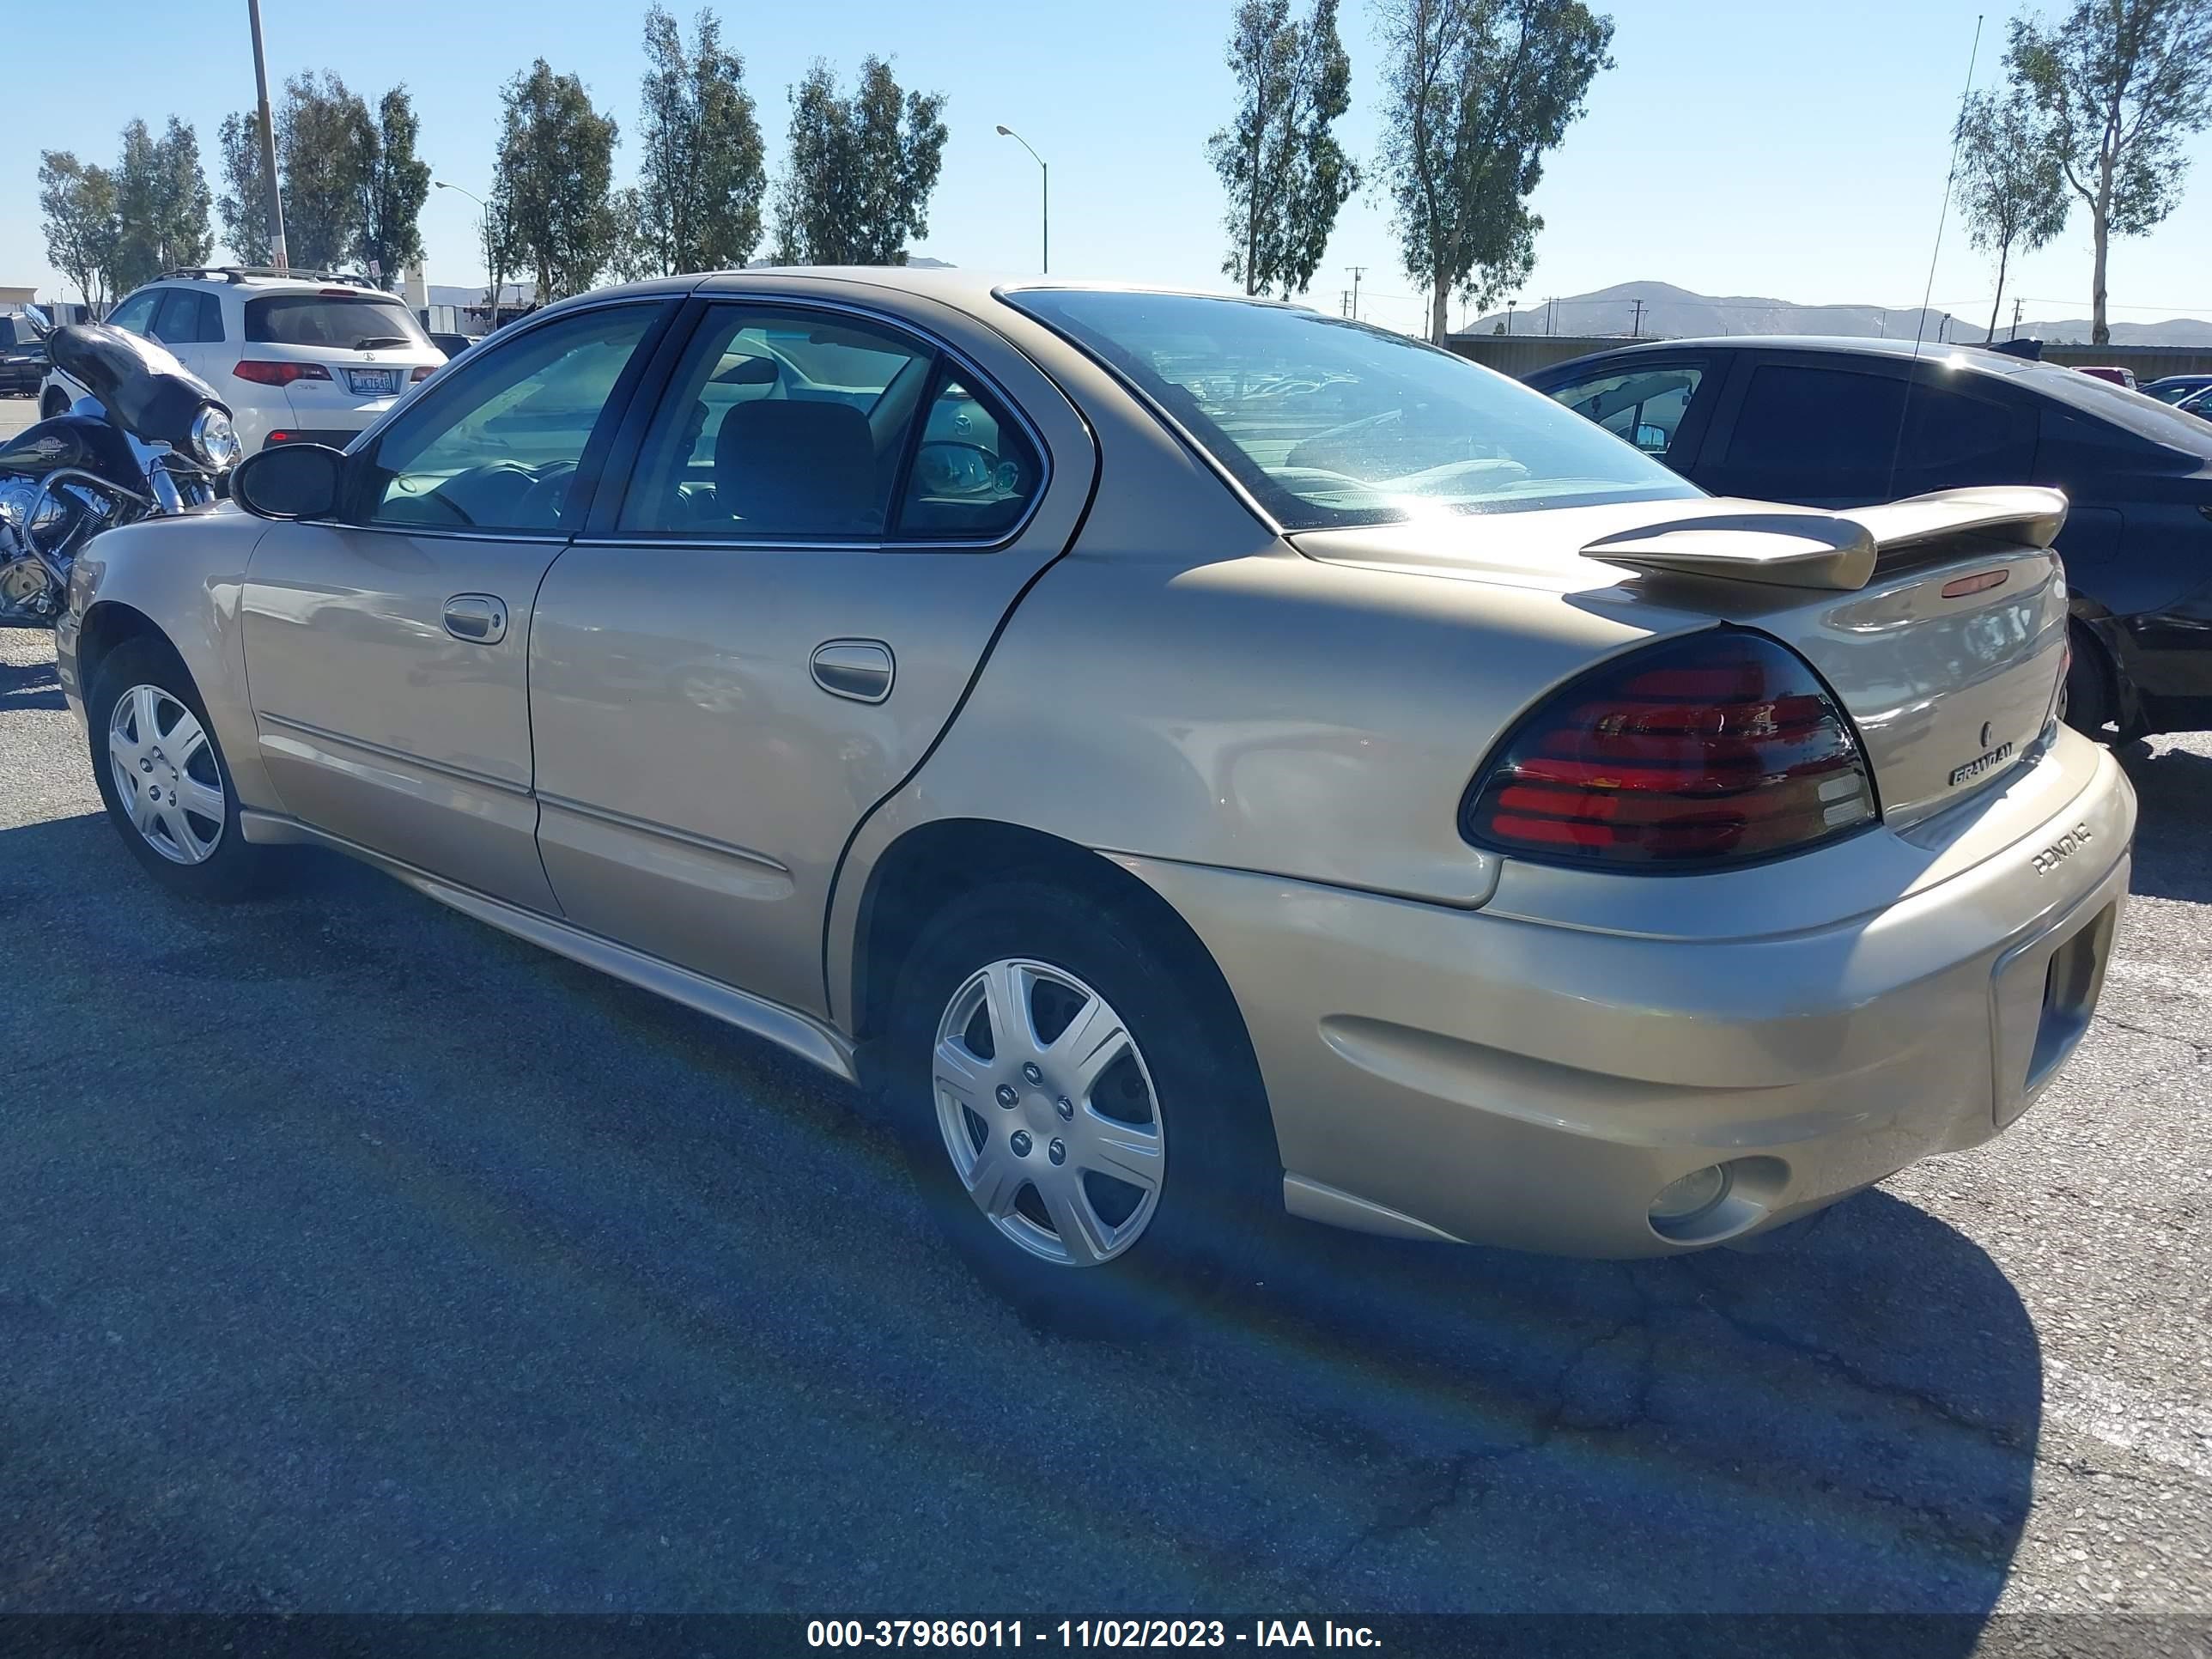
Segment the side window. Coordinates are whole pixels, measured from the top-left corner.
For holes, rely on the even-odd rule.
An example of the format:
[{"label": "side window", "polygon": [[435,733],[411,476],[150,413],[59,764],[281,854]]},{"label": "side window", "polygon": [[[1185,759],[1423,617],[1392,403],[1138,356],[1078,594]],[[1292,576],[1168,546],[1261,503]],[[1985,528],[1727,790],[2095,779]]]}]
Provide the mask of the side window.
[{"label": "side window", "polygon": [[1552,391],[1552,398],[1655,458],[1664,460],[1674,441],[1689,404],[1704,381],[1705,369],[1693,363],[1650,367],[1580,381]]},{"label": "side window", "polygon": [[512,336],[471,356],[468,365],[410,408],[377,441],[364,495],[367,522],[434,528],[550,530],[562,523],[568,485],[624,370],[658,313],[656,305],[635,305],[586,310]]},{"label": "side window", "polygon": [[195,289],[176,289],[164,291],[147,331],[154,338],[167,345],[196,343],[220,340],[219,309],[213,295]]},{"label": "side window", "polygon": [[877,540],[887,534],[890,502],[935,362],[931,349],[872,322],[729,303],[712,308],[697,328],[647,432],[617,524],[622,532],[708,537]]},{"label": "side window", "polygon": [[169,290],[149,289],[131,295],[116,307],[105,320],[116,327],[140,335],[146,335],[155,303]]},{"label": "side window", "polygon": [[2023,405],[1970,395],[1963,392],[1923,384],[1915,387],[1908,406],[1899,463],[1901,476],[1918,479],[1931,474],[1961,483],[2027,483],[2033,468],[2036,422],[2033,411]]},{"label": "side window", "polygon": [[[1725,462],[1729,468],[1840,483],[1888,475],[1904,404],[1905,382],[1889,375],[1768,363],[1754,369],[1730,434]],[[1815,494],[1841,494],[1841,490],[1814,490]]]},{"label": "side window", "polygon": [[1015,423],[954,378],[943,379],[927,409],[895,528],[900,537],[921,538],[995,539],[1018,523],[1040,486],[1042,470],[1036,450]]}]

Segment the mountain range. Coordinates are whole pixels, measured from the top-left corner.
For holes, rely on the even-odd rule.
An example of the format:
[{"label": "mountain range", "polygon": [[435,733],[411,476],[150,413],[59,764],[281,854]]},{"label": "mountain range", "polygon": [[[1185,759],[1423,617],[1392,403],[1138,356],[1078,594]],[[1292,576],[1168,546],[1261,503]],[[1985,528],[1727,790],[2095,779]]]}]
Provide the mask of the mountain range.
[{"label": "mountain range", "polygon": [[[1978,341],[1986,325],[1986,309],[1971,318],[1936,311],[1851,304],[1808,306],[1768,298],[1709,296],[1662,283],[1628,283],[1548,302],[1534,301],[1516,308],[1510,320],[1513,331],[1607,337],[1678,337],[1775,334],[1900,337]],[[2188,317],[2153,323],[2112,323],[2112,343],[2212,346],[2212,322]],[[2092,325],[2082,320],[2023,322],[2020,334],[2052,343],[2088,342]],[[1507,323],[1508,313],[1501,309],[1479,319],[1461,332],[1489,335]],[[2008,321],[2000,320],[2000,338],[2010,332]]]}]

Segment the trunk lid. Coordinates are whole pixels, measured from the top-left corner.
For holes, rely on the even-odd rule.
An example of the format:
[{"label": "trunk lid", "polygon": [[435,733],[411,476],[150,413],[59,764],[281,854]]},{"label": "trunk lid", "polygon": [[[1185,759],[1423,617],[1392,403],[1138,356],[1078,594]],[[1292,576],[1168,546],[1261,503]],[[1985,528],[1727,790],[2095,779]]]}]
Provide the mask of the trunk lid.
[{"label": "trunk lid", "polygon": [[1428,576],[1551,587],[1566,599],[1667,635],[1715,620],[1757,629],[1783,641],[1808,659],[1832,688],[1861,734],[1885,821],[1899,828],[1926,817],[2004,775],[2037,744],[2055,714],[2067,647],[2067,587],[2051,543],[2064,519],[2065,499],[2056,491],[2025,488],[1949,491],[1876,507],[1830,512],[1722,499],[1457,517],[1449,521],[1295,534],[1292,544],[1315,559],[1392,568]]}]

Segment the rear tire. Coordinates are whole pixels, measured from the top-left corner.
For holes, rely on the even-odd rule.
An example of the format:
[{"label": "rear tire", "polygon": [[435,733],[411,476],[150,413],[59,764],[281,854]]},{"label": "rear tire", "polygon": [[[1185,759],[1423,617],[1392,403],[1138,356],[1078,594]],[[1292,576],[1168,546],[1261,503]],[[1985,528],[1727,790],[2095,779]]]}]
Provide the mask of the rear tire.
[{"label": "rear tire", "polygon": [[1280,1210],[1280,1173],[1261,1088],[1240,1034],[1220,1030],[1211,997],[1121,908],[1041,880],[1016,879],[957,897],[926,927],[897,976],[881,1054],[883,1103],[933,1218],[975,1273],[1034,1322],[1083,1334],[1144,1336],[1167,1322],[1193,1291],[1214,1290]]},{"label": "rear tire", "polygon": [[265,874],[269,854],[247,842],[240,823],[240,805],[218,739],[190,675],[167,643],[139,637],[118,645],[100,665],[87,704],[90,752],[95,779],[111,822],[142,867],[165,889],[181,896],[209,901],[234,901],[254,891]]},{"label": "rear tire", "polygon": [[2117,719],[2117,697],[2112,676],[2102,646],[2079,623],[2069,624],[2070,658],[2066,674],[2064,720],[2070,726],[2095,741],[2106,744],[2116,740],[2106,728]]}]

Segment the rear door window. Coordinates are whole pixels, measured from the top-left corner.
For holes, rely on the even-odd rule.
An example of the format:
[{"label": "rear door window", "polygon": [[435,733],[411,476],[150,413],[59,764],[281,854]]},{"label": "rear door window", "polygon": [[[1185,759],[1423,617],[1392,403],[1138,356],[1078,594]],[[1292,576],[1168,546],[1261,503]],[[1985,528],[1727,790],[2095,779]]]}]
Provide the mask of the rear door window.
[{"label": "rear door window", "polygon": [[248,342],[344,350],[362,350],[428,345],[427,338],[410,312],[397,301],[379,296],[302,294],[269,296],[248,301],[245,307],[245,337]]},{"label": "rear door window", "polygon": [[887,537],[892,502],[935,365],[934,350],[868,319],[780,313],[738,302],[714,306],[699,325],[647,432],[617,526],[621,532],[740,539],[878,542]]},{"label": "rear door window", "polygon": [[1753,367],[1718,461],[1700,469],[1699,481],[1721,493],[1818,506],[1861,505],[1942,488],[2027,482],[2033,473],[2036,441],[2036,417],[2026,402],[1992,388],[1987,393],[1938,378],[1957,372],[1930,365],[1917,383],[1888,370],[1770,362]]},{"label": "rear door window", "polygon": [[217,342],[222,339],[219,306],[214,295],[195,289],[179,289],[166,291],[148,329],[151,337],[170,346]]}]

